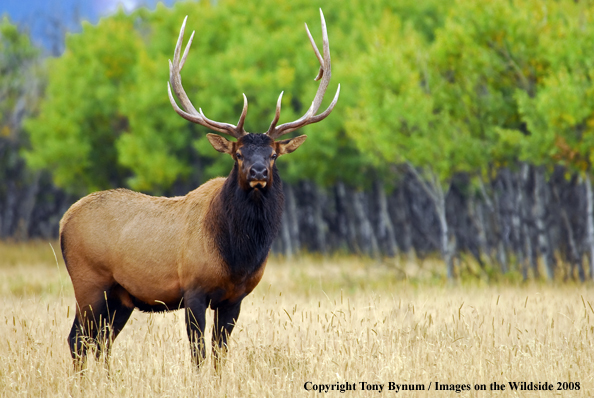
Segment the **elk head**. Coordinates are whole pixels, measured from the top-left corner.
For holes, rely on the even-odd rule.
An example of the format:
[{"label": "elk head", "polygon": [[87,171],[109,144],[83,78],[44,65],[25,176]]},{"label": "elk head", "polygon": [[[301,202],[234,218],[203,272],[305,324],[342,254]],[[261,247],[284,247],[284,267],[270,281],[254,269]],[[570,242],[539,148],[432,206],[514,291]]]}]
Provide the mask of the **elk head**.
[{"label": "elk head", "polygon": [[[293,122],[277,125],[280,117],[281,103],[283,92],[279,95],[273,120],[267,132],[262,134],[247,133],[244,128],[244,124],[248,107],[248,102],[244,93],[244,106],[237,125],[214,121],[206,117],[201,108],[197,111],[189,99],[182,86],[180,73],[185,63],[195,32],[193,32],[182,56],[180,57],[187,16],[184,20],[176,46],[173,62],[169,61],[170,77],[168,84],[168,93],[170,101],[175,111],[181,116],[189,121],[196,123],[215,131],[235,137],[238,141],[230,141],[220,135],[212,134],[207,134],[208,140],[217,151],[229,154],[234,158],[239,174],[239,184],[244,190],[257,189],[264,189],[272,183],[273,170],[277,157],[295,151],[305,140],[307,136],[303,135],[290,139],[276,141],[280,136],[287,134],[307,125],[321,121],[331,113],[339,97],[340,89],[340,84],[333,100],[325,111],[316,115],[322,101],[331,77],[331,63],[328,36],[324,16],[320,8],[321,21],[323,40],[323,58],[320,53],[306,24],[305,27],[314,52],[320,63],[319,72],[315,80],[320,80],[318,90],[310,107],[304,115]],[[171,86],[182,105],[183,109],[178,106],[171,92]]]}]

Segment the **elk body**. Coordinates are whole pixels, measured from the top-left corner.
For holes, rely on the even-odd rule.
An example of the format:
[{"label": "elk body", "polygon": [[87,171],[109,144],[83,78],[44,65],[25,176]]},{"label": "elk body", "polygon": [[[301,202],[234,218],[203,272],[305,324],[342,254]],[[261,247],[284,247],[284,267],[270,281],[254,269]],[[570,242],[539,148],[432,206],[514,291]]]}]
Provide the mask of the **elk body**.
[{"label": "elk body", "polygon": [[[75,364],[81,364],[86,357],[89,342],[97,345],[97,356],[103,349],[108,353],[110,345],[123,328],[135,308],[145,311],[165,311],[185,308],[187,330],[194,360],[199,365],[205,357],[204,328],[207,307],[214,309],[213,348],[225,350],[228,337],[239,315],[242,299],[253,290],[262,277],[271,245],[280,227],[284,199],[281,182],[275,163],[278,157],[296,150],[305,140],[305,136],[275,141],[279,137],[306,125],[320,121],[330,114],[338,98],[340,87],[327,110],[316,116],[331,76],[330,54],[325,22],[320,9],[323,37],[323,57],[319,52],[306,24],[306,29],[315,53],[321,65],[317,79],[321,81],[312,105],[299,120],[276,126],[280,116],[281,94],[277,103],[275,116],[268,131],[263,134],[246,133],[243,126],[247,112],[247,100],[244,94],[244,107],[237,126],[206,119],[202,110],[196,111],[182,87],[180,74],[193,38],[193,33],[182,57],[181,49],[187,16],[182,26],[170,67],[168,94],[174,110],[187,120],[235,137],[237,141],[230,141],[217,134],[207,134],[208,140],[217,151],[231,155],[235,162],[228,177],[212,179],[183,197],[154,197],[123,189],[96,192],[79,200],[66,213],[60,222],[60,246],[73,285],[77,304],[76,316],[68,339]],[[171,86],[183,108],[178,107],[171,91]]]}]

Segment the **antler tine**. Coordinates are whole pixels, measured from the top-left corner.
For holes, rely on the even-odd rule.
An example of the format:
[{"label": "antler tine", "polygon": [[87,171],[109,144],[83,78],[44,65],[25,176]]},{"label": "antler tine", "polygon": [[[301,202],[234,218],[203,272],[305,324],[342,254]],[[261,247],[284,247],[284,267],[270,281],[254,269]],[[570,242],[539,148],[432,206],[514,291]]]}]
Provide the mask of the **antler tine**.
[{"label": "antler tine", "polygon": [[276,124],[280,115],[280,97],[274,120],[267,133],[271,138],[275,139],[285,134],[289,133],[309,124],[319,122],[329,115],[333,109],[338,99],[340,91],[340,84],[331,105],[323,112],[316,116],[316,114],[321,104],[330,81],[331,75],[331,62],[328,35],[325,20],[321,8],[320,10],[323,44],[323,57],[321,56],[313,38],[306,24],[305,27],[315,54],[320,63],[320,70],[315,80],[321,80],[318,89],[310,107],[302,117],[293,122],[283,124],[277,127]]},{"label": "antler tine", "polygon": [[187,45],[185,50],[181,61],[179,70],[181,71],[183,68],[183,67],[185,64],[189,50],[193,41],[195,33],[195,31],[193,31]]},{"label": "antler tine", "polygon": [[[193,32],[183,54],[180,61],[181,50],[187,19],[187,15],[183,22],[175,49],[173,62],[169,60],[170,77],[168,84],[168,96],[174,110],[181,116],[187,120],[204,126],[215,131],[233,136],[237,139],[246,134],[243,127],[247,111],[247,99],[244,94],[244,107],[237,126],[231,124],[214,121],[205,117],[201,109],[197,111],[189,99],[182,85],[180,72],[184,66],[195,32]],[[172,87],[184,110],[178,106],[171,92]]]},{"label": "antler tine", "polygon": [[247,98],[245,94],[242,94],[244,99],[244,104],[240,118],[237,125],[237,129],[241,131],[245,130],[243,128],[245,120],[247,114],[248,106],[248,102]]},{"label": "antler tine", "polygon": [[305,23],[305,28],[307,33],[314,52],[320,63],[320,68],[318,74],[314,80],[317,81],[323,76],[324,65],[324,61],[321,55],[320,54],[316,44],[308,28],[307,23]]},{"label": "antler tine", "polygon": [[185,33],[185,29],[187,21],[188,16],[186,16],[182,24],[176,45],[174,53],[174,62],[176,65],[179,64],[179,58],[180,56],[183,39]]},{"label": "antler tine", "polygon": [[272,131],[275,129],[276,125],[277,124],[280,117],[281,107],[282,97],[284,92],[285,91],[281,92],[277,101],[275,116],[270,126],[268,131]]}]

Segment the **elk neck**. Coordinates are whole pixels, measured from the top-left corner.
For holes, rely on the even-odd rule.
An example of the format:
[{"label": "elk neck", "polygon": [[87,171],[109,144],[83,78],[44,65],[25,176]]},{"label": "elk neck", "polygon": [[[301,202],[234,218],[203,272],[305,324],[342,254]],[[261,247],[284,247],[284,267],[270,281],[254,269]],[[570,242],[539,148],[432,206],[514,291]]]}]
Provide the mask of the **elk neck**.
[{"label": "elk neck", "polygon": [[222,187],[218,199],[213,202],[213,208],[211,212],[211,221],[215,228],[215,241],[221,256],[227,265],[233,278],[242,279],[252,274],[260,268],[268,256],[271,246],[279,231],[284,203],[282,183],[275,164],[272,170],[272,183],[265,189],[253,189],[246,191],[239,186],[238,179],[238,169],[236,164]]}]

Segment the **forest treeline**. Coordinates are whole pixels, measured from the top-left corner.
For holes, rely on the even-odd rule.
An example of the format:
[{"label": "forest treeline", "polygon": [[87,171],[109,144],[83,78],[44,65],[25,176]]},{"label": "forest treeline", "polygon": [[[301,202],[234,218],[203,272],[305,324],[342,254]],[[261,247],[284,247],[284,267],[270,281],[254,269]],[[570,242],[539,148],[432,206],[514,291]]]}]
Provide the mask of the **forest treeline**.
[{"label": "forest treeline", "polygon": [[[594,136],[594,7],[590,2],[525,0],[511,1],[328,0],[323,3],[332,51],[333,77],[329,93],[341,83],[341,99],[329,119],[301,130],[310,138],[297,152],[279,161],[286,199],[283,227],[273,250],[291,257],[303,251],[353,253],[379,258],[401,255],[426,256],[438,252],[446,264],[446,276],[451,279],[464,272],[476,276],[515,273],[523,278],[594,279],[594,202],[591,185]],[[214,152],[205,138],[206,129],[180,118],[172,109],[167,96],[168,65],[184,16],[196,35],[182,74],[189,97],[208,117],[232,123],[240,116],[245,92],[250,107],[245,129],[254,133],[268,130],[279,94],[283,90],[281,123],[301,117],[318,87],[313,80],[318,69],[302,23],[307,22],[315,37],[320,37],[319,12],[314,1],[262,0],[258,3],[220,0],[215,3],[190,1],[129,13],[119,12],[66,37],[65,52],[57,57],[45,57],[31,43],[27,35],[4,17],[0,29],[0,239],[55,238],[60,217],[72,202],[93,191],[123,186],[155,195],[182,195],[214,176],[228,175],[233,160]]]}]

